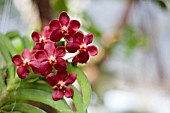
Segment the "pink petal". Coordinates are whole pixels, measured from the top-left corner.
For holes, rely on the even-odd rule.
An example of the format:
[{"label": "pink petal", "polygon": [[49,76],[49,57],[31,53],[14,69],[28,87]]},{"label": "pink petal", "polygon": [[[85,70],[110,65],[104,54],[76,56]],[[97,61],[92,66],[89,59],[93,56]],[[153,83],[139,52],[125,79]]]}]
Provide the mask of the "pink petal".
[{"label": "pink petal", "polygon": [[60,22],[62,26],[67,26],[69,23],[70,19],[66,12],[62,12],[59,17],[59,22]]},{"label": "pink petal", "polygon": [[79,48],[80,50],[80,44],[76,43],[72,42],[74,43],[68,43],[66,46],[67,51],[71,53],[73,53],[77,51]]},{"label": "pink petal", "polygon": [[93,39],[93,35],[94,34],[90,33],[86,35],[85,34],[84,41],[86,45],[87,45],[91,43],[92,43]]},{"label": "pink petal", "polygon": [[46,76],[46,79],[49,85],[53,86],[56,85],[59,81],[58,76],[56,74],[50,73],[50,74]]},{"label": "pink petal", "polygon": [[55,50],[55,54],[56,58],[65,56],[66,52],[65,48],[62,46],[58,46]]},{"label": "pink petal", "polygon": [[73,41],[76,43],[81,44],[83,43],[84,34],[81,32],[77,32],[73,37]]},{"label": "pink petal", "polygon": [[81,51],[77,56],[79,64],[80,63],[86,63],[88,61],[89,57],[88,53],[85,51]]},{"label": "pink petal", "polygon": [[98,53],[98,49],[93,45],[87,47],[88,53],[89,54],[92,56],[96,56]]},{"label": "pink petal", "polygon": [[63,90],[59,90],[57,89],[52,91],[52,96],[53,100],[57,101],[58,100],[62,99],[64,95],[64,94]]},{"label": "pink petal", "polygon": [[47,60],[48,60],[48,57],[45,51],[44,50],[40,50],[36,52],[38,53],[35,54],[35,58],[40,62]]},{"label": "pink petal", "polygon": [[32,34],[32,38],[34,41],[35,42],[39,42],[40,37],[41,37],[39,33],[37,32],[33,32]]},{"label": "pink petal", "polygon": [[42,36],[43,36],[47,39],[51,38],[50,37],[51,31],[49,27],[50,26],[45,26],[42,31]]},{"label": "pink petal", "polygon": [[36,43],[36,44],[33,49],[34,50],[43,50],[44,48],[44,46],[40,43]]},{"label": "pink petal", "polygon": [[75,20],[71,20],[68,27],[68,31],[70,31],[74,32],[78,31],[79,27],[80,29],[80,25],[79,21]]},{"label": "pink petal", "polygon": [[73,73],[69,74],[69,75],[65,81],[66,84],[70,84],[74,83],[74,82],[76,79],[77,75]]},{"label": "pink petal", "polygon": [[33,50],[30,55],[30,61],[36,61],[37,59],[35,57],[36,52],[37,54],[37,50]]},{"label": "pink petal", "polygon": [[68,75],[66,71],[58,71],[57,73],[57,77],[59,80],[60,81],[65,81],[65,79]]},{"label": "pink petal", "polygon": [[50,29],[50,30],[54,31],[52,30],[57,30],[61,29],[61,26],[58,20],[52,20],[49,25]]},{"label": "pink petal", "polygon": [[46,51],[47,55],[47,56],[51,57],[49,56],[54,56],[55,48],[56,47],[52,44],[49,43],[45,44],[44,49]]},{"label": "pink petal", "polygon": [[31,60],[30,65],[32,69],[35,74],[38,74],[39,72],[40,63],[37,61],[32,61]]},{"label": "pink petal", "polygon": [[17,70],[17,73],[20,78],[23,79],[27,77],[30,71],[25,67],[24,66],[20,66]]},{"label": "pink petal", "polygon": [[64,85],[65,91],[65,92],[64,96],[68,98],[71,98],[73,95],[73,89],[71,87],[65,86]]},{"label": "pink petal", "polygon": [[20,66],[23,62],[21,55],[18,54],[12,57],[12,61],[16,66]]},{"label": "pink petal", "polygon": [[50,38],[50,40],[54,42],[59,42],[63,36],[61,30],[55,30],[51,33]]},{"label": "pink petal", "polygon": [[39,69],[40,73],[44,76],[46,76],[51,73],[52,69],[52,68],[51,64],[47,61],[44,61],[46,62],[42,62],[40,65],[40,68]]},{"label": "pink petal", "polygon": [[67,65],[66,67],[66,61],[65,60],[61,58],[57,58],[57,63],[55,65],[55,69],[59,71],[63,71],[66,70]]},{"label": "pink petal", "polygon": [[25,59],[30,59],[30,55],[31,53],[29,49],[27,48],[25,49],[24,49],[22,53],[22,57]]}]

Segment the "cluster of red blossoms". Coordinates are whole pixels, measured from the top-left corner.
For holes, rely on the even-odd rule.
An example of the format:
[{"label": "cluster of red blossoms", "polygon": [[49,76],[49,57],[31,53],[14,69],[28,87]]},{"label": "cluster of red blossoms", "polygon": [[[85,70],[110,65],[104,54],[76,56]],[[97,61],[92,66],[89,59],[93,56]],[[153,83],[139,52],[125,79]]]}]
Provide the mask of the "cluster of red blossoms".
[{"label": "cluster of red blossoms", "polygon": [[[86,63],[88,60],[90,55],[93,56],[97,55],[98,51],[96,47],[93,45],[89,45],[93,40],[93,35],[94,34],[90,33],[86,35],[79,31],[80,25],[79,21],[75,20],[70,20],[70,19],[66,12],[62,12],[59,17],[59,20],[52,20],[49,25],[49,26],[44,27],[44,28],[41,33],[37,32],[33,32],[32,34],[32,38],[35,43],[36,43],[32,51],[28,49],[24,49],[21,55],[18,54],[12,57],[12,60],[15,65],[18,66],[17,72],[18,76],[22,79],[26,78],[30,72],[30,68],[36,74],[40,74],[47,77],[46,78],[47,82],[51,85],[53,89],[52,96],[54,100],[59,100],[63,98],[63,96],[67,97],[68,98],[72,97],[73,93],[73,89],[67,85],[74,83],[76,79],[76,74],[72,73],[68,74],[66,70],[67,68],[67,62],[66,64],[67,59],[64,59],[64,56],[68,53],[75,53],[75,55],[72,59],[72,64],[75,65],[78,63]],[[65,44],[61,46],[57,46],[57,42],[61,41],[62,38],[65,42]],[[52,73],[52,70],[57,70],[57,74]]]}]

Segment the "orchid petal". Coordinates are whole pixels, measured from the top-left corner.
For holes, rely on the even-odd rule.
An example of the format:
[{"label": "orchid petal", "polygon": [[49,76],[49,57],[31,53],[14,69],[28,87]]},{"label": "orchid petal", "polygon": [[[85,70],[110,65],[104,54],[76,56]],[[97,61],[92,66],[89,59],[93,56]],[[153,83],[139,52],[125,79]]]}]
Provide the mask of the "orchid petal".
[{"label": "orchid petal", "polygon": [[50,40],[54,42],[59,42],[63,36],[62,32],[60,31],[62,30],[55,30],[51,33],[50,38]]},{"label": "orchid petal", "polygon": [[52,69],[53,69],[51,65],[48,61],[44,61],[46,62],[42,62],[40,65],[40,68],[39,69],[40,73],[44,76],[46,76],[51,73]]},{"label": "orchid petal", "polygon": [[30,71],[25,67],[24,66],[20,66],[17,70],[17,73],[20,78],[23,79],[27,77]]},{"label": "orchid petal", "polygon": [[98,49],[93,45],[87,47],[88,53],[89,54],[92,56],[96,56],[98,53]]},{"label": "orchid petal", "polygon": [[59,22],[60,22],[62,26],[67,26],[69,24],[70,20],[70,19],[66,12],[62,12],[59,17]]},{"label": "orchid petal", "polygon": [[73,89],[71,87],[65,86],[64,85],[65,91],[65,92],[64,96],[68,98],[71,98],[73,95]]},{"label": "orchid petal", "polygon": [[31,36],[34,42],[39,42],[40,38],[41,37],[39,32],[33,32]]},{"label": "orchid petal", "polygon": [[21,55],[18,54],[12,57],[12,61],[16,66],[20,66],[23,62]]},{"label": "orchid petal", "polygon": [[55,101],[60,100],[63,98],[64,94],[63,90],[59,90],[57,89],[52,91],[52,96],[53,100],[57,100]]},{"label": "orchid petal", "polygon": [[86,35],[85,34],[84,41],[86,45],[87,45],[91,43],[92,43],[93,39],[93,35],[94,34],[90,33]]},{"label": "orchid petal", "polygon": [[74,83],[74,82],[76,79],[77,75],[73,73],[69,74],[69,75],[65,81],[66,84],[70,84]]},{"label": "orchid petal", "polygon": [[50,29],[50,30],[54,31],[52,30],[57,30],[61,29],[61,26],[59,21],[57,20],[52,20],[49,25]]}]

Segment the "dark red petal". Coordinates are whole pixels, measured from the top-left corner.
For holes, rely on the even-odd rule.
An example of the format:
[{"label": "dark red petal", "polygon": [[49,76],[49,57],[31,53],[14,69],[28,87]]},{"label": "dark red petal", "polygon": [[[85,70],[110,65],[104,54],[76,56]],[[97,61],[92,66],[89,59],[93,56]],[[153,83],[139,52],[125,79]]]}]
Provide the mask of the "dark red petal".
[{"label": "dark red petal", "polygon": [[81,51],[77,56],[78,58],[78,62],[81,63],[86,63],[87,62],[89,58],[89,54],[85,51]]},{"label": "dark red petal", "polygon": [[78,61],[78,57],[76,55],[72,60],[72,64],[75,65],[77,65]]},{"label": "dark red petal", "polygon": [[47,56],[51,57],[49,56],[54,56],[55,50],[55,46],[53,44],[47,43],[46,45],[45,43],[44,50],[46,51],[47,55]]},{"label": "dark red petal", "polygon": [[65,35],[64,39],[65,37],[65,41],[66,40],[70,42],[73,42],[73,36],[69,35]]},{"label": "dark red petal", "polygon": [[57,76],[59,80],[60,81],[65,81],[65,79],[68,75],[66,71],[59,71],[57,72]]},{"label": "dark red petal", "polygon": [[64,95],[64,94],[63,90],[59,90],[57,89],[52,91],[52,96],[53,100],[57,101],[58,100],[62,99]]},{"label": "dark red petal", "polygon": [[84,34],[81,32],[77,32],[73,37],[73,41],[76,43],[82,44],[83,42]]},{"label": "dark red petal", "polygon": [[39,33],[40,32],[33,32],[31,36],[33,37],[31,38],[35,41],[33,42],[39,42],[40,37],[41,37]]},{"label": "dark red petal", "polygon": [[73,89],[71,87],[65,86],[64,85],[65,91],[65,95],[64,93],[65,97],[70,98],[73,96]]},{"label": "dark red petal", "polygon": [[79,21],[75,20],[71,20],[68,27],[68,30],[72,30],[76,32],[76,30],[77,32],[80,27],[80,25]]},{"label": "dark red petal", "polygon": [[43,50],[44,48],[44,46],[40,43],[36,43],[36,44],[33,49],[34,50]]},{"label": "dark red petal", "polygon": [[96,56],[98,53],[98,49],[93,45],[87,47],[88,53],[89,54],[92,56]]},{"label": "dark red petal", "polygon": [[73,73],[69,74],[69,75],[65,81],[66,84],[70,84],[74,83],[74,82],[76,79],[77,75]]},{"label": "dark red petal", "polygon": [[66,61],[65,60],[61,58],[57,58],[57,63],[55,65],[55,69],[59,71],[63,71],[66,70],[67,65],[66,67]]},{"label": "dark red petal", "polygon": [[55,50],[55,54],[56,58],[65,56],[66,52],[65,48],[62,46],[58,46]]},{"label": "dark red petal", "polygon": [[20,78],[23,79],[27,77],[30,71],[25,67],[24,66],[20,66],[17,70],[17,73]]},{"label": "dark red petal", "polygon": [[16,66],[20,66],[23,62],[21,55],[18,54],[12,57],[12,61]]},{"label": "dark red petal", "polygon": [[42,31],[42,36],[43,36],[47,39],[51,38],[50,37],[51,30],[50,30],[49,26],[45,26]]},{"label": "dark red petal", "polygon": [[91,43],[92,43],[93,39],[93,35],[94,34],[90,33],[86,35],[85,34],[84,41],[86,45],[87,45]]},{"label": "dark red petal", "polygon": [[30,55],[31,53],[29,49],[27,48],[25,49],[24,49],[22,53],[22,57],[25,59],[30,59]]},{"label": "dark red petal", "polygon": [[58,76],[56,74],[52,73],[50,73],[50,74],[46,76],[46,79],[49,85],[53,86],[57,84],[59,81]]},{"label": "dark red petal", "polygon": [[39,72],[40,63],[37,61],[32,61],[31,60],[30,65],[32,69],[35,74],[38,74]]},{"label": "dark red petal", "polygon": [[42,62],[40,65],[40,68],[39,69],[40,73],[44,76],[46,76],[51,73],[52,69],[52,68],[51,64],[47,61],[44,61],[46,62]]},{"label": "dark red petal", "polygon": [[55,30],[51,33],[50,38],[50,40],[54,42],[59,42],[63,36],[61,30]]},{"label": "dark red petal", "polygon": [[66,12],[62,12],[59,17],[59,22],[60,22],[62,26],[67,26],[69,24],[70,20],[70,19]]},{"label": "dark red petal", "polygon": [[40,50],[36,52],[38,53],[35,54],[35,58],[40,62],[47,60],[48,60],[48,57],[45,51],[44,50]]},{"label": "dark red petal", "polygon": [[61,29],[61,26],[58,20],[52,20],[49,25],[50,29],[50,30],[54,31],[52,30],[57,30]]},{"label": "dark red petal", "polygon": [[71,53],[73,53],[77,51],[79,48],[80,50],[80,44],[76,43],[72,42],[74,43],[68,43],[66,46],[67,51]]}]

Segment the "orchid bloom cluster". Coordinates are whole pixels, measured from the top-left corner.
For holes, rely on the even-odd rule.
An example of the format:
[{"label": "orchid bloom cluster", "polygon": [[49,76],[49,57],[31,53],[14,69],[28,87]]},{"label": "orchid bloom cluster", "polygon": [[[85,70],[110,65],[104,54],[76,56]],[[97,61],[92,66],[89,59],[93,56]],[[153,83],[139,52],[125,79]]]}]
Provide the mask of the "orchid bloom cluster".
[{"label": "orchid bloom cluster", "polygon": [[[73,93],[73,89],[67,85],[74,83],[75,80],[77,75],[73,73],[69,74],[67,72],[67,63],[66,63],[68,59],[64,59],[64,56],[68,53],[75,53],[75,55],[72,59],[72,63],[73,65],[77,65],[77,63],[86,63],[88,60],[90,55],[93,56],[97,55],[98,51],[96,47],[94,45],[90,45],[91,42],[92,44],[93,38],[93,34],[91,33],[84,35],[80,30],[79,32],[80,25],[79,21],[75,20],[70,20],[70,18],[66,12],[62,12],[59,17],[59,20],[52,20],[49,25],[49,26],[44,27],[44,28],[41,33],[37,32],[33,32],[32,34],[32,38],[35,43],[35,45],[32,51],[28,49],[24,49],[21,55],[18,54],[12,57],[12,62],[13,60],[14,65],[18,66],[17,72],[18,76],[22,79],[26,78],[29,74],[31,70],[36,74],[41,74],[41,75],[46,77],[48,84],[52,86],[53,90],[52,95],[53,100],[59,100],[63,98],[64,96],[68,98],[72,97]],[[57,46],[57,42],[61,41],[62,38],[65,42],[66,43],[62,46]],[[57,74],[53,73],[53,70],[57,70]]]}]

